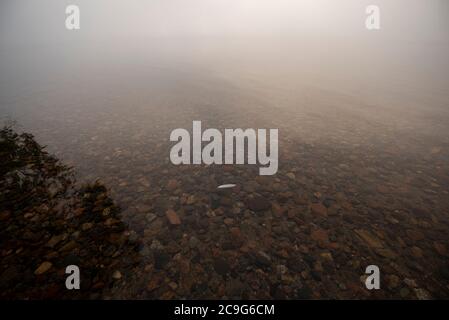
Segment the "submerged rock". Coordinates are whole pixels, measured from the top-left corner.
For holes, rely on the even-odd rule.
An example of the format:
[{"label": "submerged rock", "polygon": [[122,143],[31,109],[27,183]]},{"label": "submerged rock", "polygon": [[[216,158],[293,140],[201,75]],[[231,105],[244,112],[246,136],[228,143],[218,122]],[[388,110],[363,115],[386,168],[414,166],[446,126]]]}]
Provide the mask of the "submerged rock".
[{"label": "submerged rock", "polygon": [[34,272],[35,275],[39,275],[43,274],[49,270],[52,266],[52,263],[48,261],[46,261],[42,263]]},{"label": "submerged rock", "polygon": [[261,211],[266,210],[271,208],[271,204],[267,199],[263,197],[258,196],[253,198],[247,199],[247,206],[253,211]]},{"label": "submerged rock", "polygon": [[179,217],[175,211],[171,209],[168,209],[166,212],[166,216],[168,219],[170,224],[175,225],[180,225],[181,223],[181,221]]}]

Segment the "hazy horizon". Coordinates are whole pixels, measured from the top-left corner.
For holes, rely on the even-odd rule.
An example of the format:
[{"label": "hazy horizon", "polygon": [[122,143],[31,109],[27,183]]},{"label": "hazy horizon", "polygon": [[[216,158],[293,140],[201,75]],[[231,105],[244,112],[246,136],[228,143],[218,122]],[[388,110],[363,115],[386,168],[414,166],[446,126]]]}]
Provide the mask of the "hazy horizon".
[{"label": "hazy horizon", "polygon": [[[447,282],[449,203],[449,0],[386,0],[190,0],[117,1],[107,0],[39,1],[3,0],[0,5],[0,124],[16,121],[16,130],[31,133],[46,150],[74,168],[78,183],[101,181],[112,201],[122,209],[116,215],[127,229],[111,228],[116,222],[96,199],[106,199],[105,191],[79,199],[89,207],[72,208],[68,199],[59,206],[54,199],[42,206],[17,210],[15,199],[8,201],[12,214],[0,212],[11,238],[0,243],[6,258],[0,263],[0,286],[15,281],[21,286],[5,288],[3,296],[47,296],[47,276],[55,278],[67,256],[80,254],[93,273],[83,298],[157,298],[336,299],[449,297]],[[279,129],[279,169],[274,176],[259,176],[256,165],[175,165],[169,161],[170,134],[176,127],[191,130],[193,121],[201,121],[204,128]],[[368,263],[380,265],[385,290],[368,291],[360,280]],[[76,3],[81,10],[81,30],[68,31],[65,27],[65,6]],[[381,30],[369,30],[365,27],[366,5],[379,5]],[[69,292],[56,279],[48,294],[67,296]],[[233,187],[222,193],[216,187],[230,183]],[[134,255],[133,266],[125,256],[131,251]],[[46,244],[56,236],[57,243],[53,248]],[[40,213],[48,205],[53,214]],[[91,251],[84,251],[80,243],[87,243]],[[44,195],[55,193],[49,186]],[[96,269],[101,263],[108,269]]]}]

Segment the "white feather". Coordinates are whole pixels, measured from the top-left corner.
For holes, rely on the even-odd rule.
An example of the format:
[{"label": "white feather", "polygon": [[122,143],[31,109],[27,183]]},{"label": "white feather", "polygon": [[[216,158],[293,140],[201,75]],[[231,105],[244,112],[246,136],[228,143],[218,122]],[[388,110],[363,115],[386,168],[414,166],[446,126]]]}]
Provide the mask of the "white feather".
[{"label": "white feather", "polygon": [[219,189],[223,189],[232,188],[236,186],[236,184],[224,184],[217,187]]}]

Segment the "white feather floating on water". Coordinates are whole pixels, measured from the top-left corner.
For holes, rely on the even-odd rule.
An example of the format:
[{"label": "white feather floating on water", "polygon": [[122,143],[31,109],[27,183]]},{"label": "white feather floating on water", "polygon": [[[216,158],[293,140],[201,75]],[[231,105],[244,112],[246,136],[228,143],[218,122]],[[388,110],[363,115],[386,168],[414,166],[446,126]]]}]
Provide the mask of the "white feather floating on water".
[{"label": "white feather floating on water", "polygon": [[232,188],[236,186],[236,184],[224,184],[219,186],[218,185],[217,189],[223,189]]}]

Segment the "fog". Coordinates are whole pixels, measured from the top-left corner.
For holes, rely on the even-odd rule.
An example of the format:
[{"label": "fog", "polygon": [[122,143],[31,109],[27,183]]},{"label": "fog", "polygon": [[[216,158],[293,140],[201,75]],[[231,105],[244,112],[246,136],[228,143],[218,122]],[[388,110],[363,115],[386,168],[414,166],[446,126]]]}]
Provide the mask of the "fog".
[{"label": "fog", "polygon": [[[210,68],[216,71],[234,69],[241,73],[248,69],[255,70],[267,69],[279,72],[293,69],[295,74],[310,72],[339,80],[343,75],[346,80],[352,74],[360,80],[373,81],[390,77],[389,71],[420,72],[411,76],[423,79],[422,85],[428,85],[431,76],[433,86],[440,89],[447,88],[448,21],[449,5],[445,0],[418,1],[375,1],[381,10],[381,30],[370,32],[365,28],[366,8],[370,1],[345,0],[339,1],[251,0],[235,1],[213,0],[180,1],[176,0],[132,1],[38,1],[7,1],[0,4],[1,73],[2,93],[17,88],[11,81],[52,74],[51,70],[74,67],[78,71],[81,61],[87,70],[92,65],[124,63],[144,61],[159,65],[167,64],[179,67]],[[81,29],[74,31],[65,30],[65,7],[70,4],[79,5],[81,13]],[[382,74],[373,74],[373,68],[379,71],[382,67]],[[347,64],[348,59],[353,65]]]},{"label": "fog", "polygon": [[56,43],[69,36],[63,27],[65,7],[70,4],[78,5],[82,13],[81,37],[96,39],[100,38],[110,42],[120,37],[189,36],[241,36],[245,35],[260,36],[274,35],[291,36],[303,35],[312,36],[345,35],[363,35],[364,10],[370,4],[378,5],[381,9],[383,27],[388,31],[388,37],[398,37],[418,41],[427,40],[446,41],[448,5],[444,0],[421,1],[417,0],[408,1],[404,0],[386,1],[345,0],[337,2],[326,0],[243,0],[239,1],[211,0],[195,0],[187,2],[180,0],[155,0],[151,1],[133,0],[125,2],[117,0],[95,0],[61,1],[49,0],[39,1],[21,0],[17,1],[5,0],[1,5],[2,41],[6,38],[13,42],[48,41]]},{"label": "fog", "polygon": [[[279,102],[288,91],[292,101],[310,95],[313,87],[334,94],[341,94],[355,98],[362,103],[374,105],[373,110],[383,109],[386,117],[401,114],[405,110],[418,110],[415,121],[424,114],[433,114],[436,118],[445,119],[448,101],[449,73],[448,1],[442,0],[421,1],[417,0],[372,1],[286,0],[201,0],[105,1],[21,1],[6,0],[0,4],[0,100],[3,113],[19,112],[26,104],[33,104],[33,98],[24,103],[23,98],[44,90],[66,94],[66,102],[78,96],[84,86],[92,97],[103,98],[113,92],[131,96],[135,93],[143,92],[155,84],[161,85],[167,75],[166,85],[187,89],[178,79],[206,82],[216,80],[238,88],[242,92],[250,93],[267,102],[272,98],[271,107],[296,108],[293,104]],[[78,5],[81,13],[80,30],[66,30],[65,25],[65,7],[70,4]],[[366,6],[374,3],[380,7],[380,30],[369,31],[365,28]],[[93,99],[84,101],[85,106],[92,105]],[[47,96],[48,105],[57,103]],[[37,105],[30,110],[40,112]]]}]

